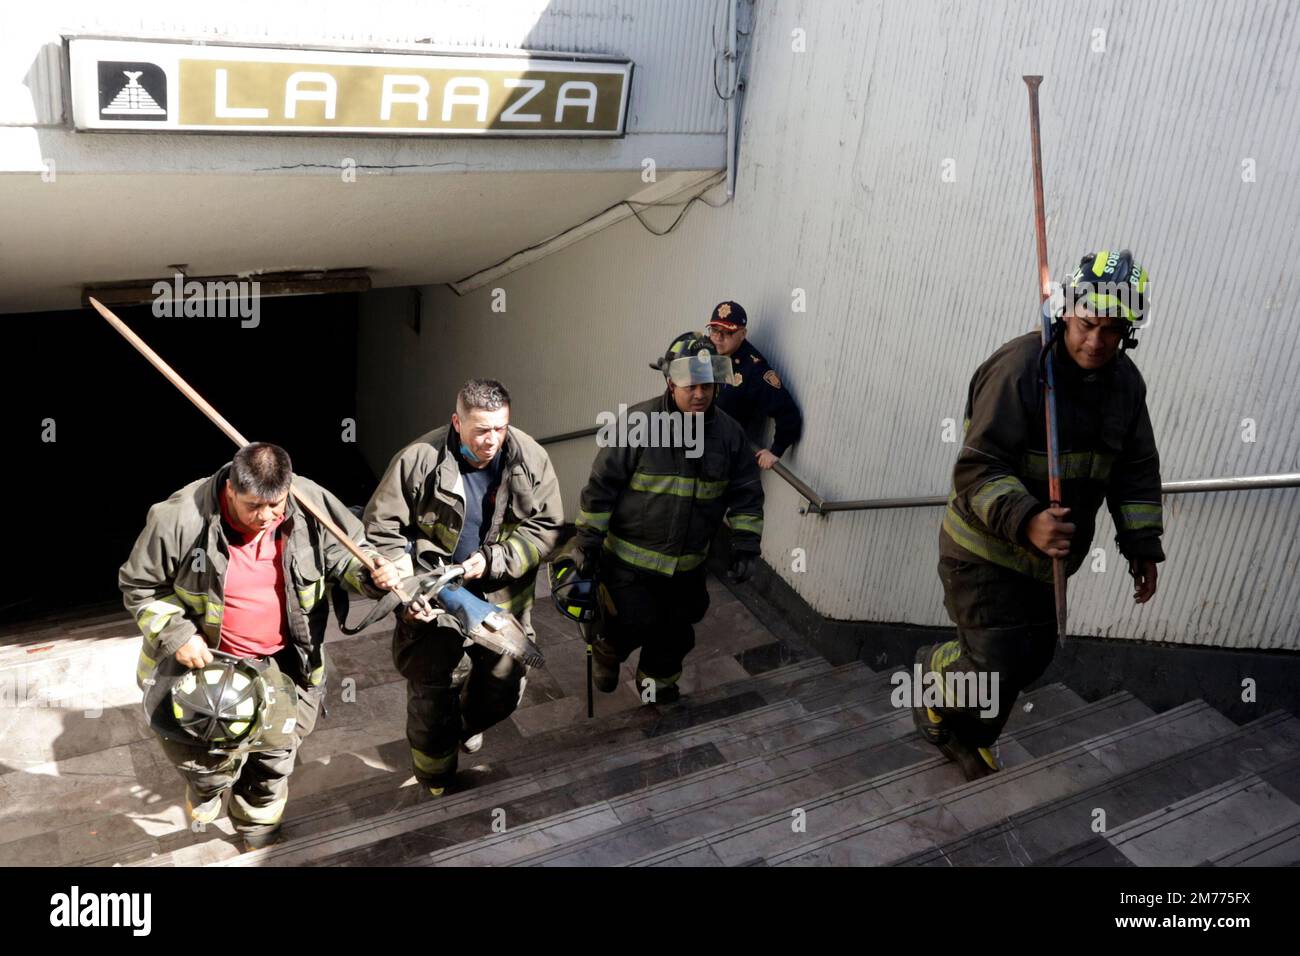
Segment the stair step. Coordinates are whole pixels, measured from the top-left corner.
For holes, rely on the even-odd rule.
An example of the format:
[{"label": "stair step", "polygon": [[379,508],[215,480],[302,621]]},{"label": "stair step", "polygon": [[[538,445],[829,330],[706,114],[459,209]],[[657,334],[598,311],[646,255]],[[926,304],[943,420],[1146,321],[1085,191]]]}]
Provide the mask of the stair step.
[{"label": "stair step", "polygon": [[[784,837],[776,847],[764,846],[761,855],[772,865],[892,864],[929,846],[949,840],[1013,814],[1047,802],[1061,800],[1169,752],[1183,750],[1218,737],[1235,727],[1231,720],[1199,701],[1119,727],[1104,735],[1074,742],[1055,752],[981,780],[927,795],[904,807],[895,799],[883,815],[867,818],[858,823],[841,826],[848,813],[818,829],[828,835],[803,845]],[[847,806],[862,802],[859,796]]]},{"label": "stair step", "polygon": [[[324,793],[297,804],[293,816],[285,821],[285,841],[273,848],[241,856],[234,865],[297,865],[305,861],[320,862],[323,854],[340,864],[360,855],[372,860],[406,857],[416,831],[461,832],[468,825],[476,836],[490,831],[485,809],[504,809],[512,827],[538,817],[547,806],[566,810],[591,793],[625,793],[642,786],[725,761],[711,741],[726,744],[729,753],[747,745],[760,749],[769,736],[796,732],[785,725],[809,720],[798,698],[822,693],[831,681],[854,700],[838,707],[826,707],[817,726],[809,725],[804,733],[818,734],[836,726],[851,726],[861,721],[856,698],[874,688],[877,694],[886,692],[888,678],[857,665],[831,670],[824,668],[791,668],[796,679],[782,686],[782,676],[769,671],[768,692],[780,698],[773,703],[732,713],[709,706],[693,709],[685,700],[681,708],[691,713],[681,728],[666,734],[660,718],[640,728],[633,725],[586,741],[577,750],[527,753],[518,762],[509,759],[469,789],[430,801],[416,785],[395,792],[390,781],[381,781],[373,793],[353,794]],[[753,694],[753,679],[737,682],[745,696]],[[719,712],[725,716],[699,724],[691,722]],[[473,817],[468,824],[451,822]]]},{"label": "stair step", "polygon": [[[849,772],[861,779],[863,765],[906,765],[926,758],[924,742],[912,740],[910,711],[893,707],[887,694],[878,701],[877,717],[864,725],[738,761],[586,807],[569,814],[430,856],[425,865],[522,862],[537,863],[560,862],[594,866],[636,857],[654,848],[647,841],[662,847],[682,839],[683,828],[712,829],[738,814],[755,815],[754,807],[792,806],[830,788],[823,773],[827,768],[853,766]],[[568,843],[565,834],[576,825],[587,826],[594,835],[590,839]],[[1075,695],[1058,685],[1038,693],[1043,702],[1053,695],[1076,701]],[[584,813],[609,826],[590,826],[577,819]],[[1045,704],[1034,712],[1038,720],[1047,718],[1053,708]]]},{"label": "stair step", "polygon": [[1254,839],[1244,846],[1211,859],[1210,864],[1217,867],[1231,867],[1240,866],[1263,867],[1295,866],[1300,865],[1300,824],[1289,824],[1275,829],[1264,835]]},{"label": "stair step", "polygon": [[[1258,773],[1245,773],[1113,829],[1106,834],[1106,840],[1114,850],[1137,866],[1179,866],[1203,864],[1245,848],[1286,828],[1300,824],[1300,805]],[[1088,865],[1087,854],[1080,854],[1073,858],[1059,861],[1069,865]],[[1300,763],[1297,757],[1291,768]]]},{"label": "stair step", "polygon": [[1202,745],[1170,755],[1064,799],[1015,814],[954,840],[899,861],[900,866],[988,866],[1051,865],[1062,861],[1062,855],[1104,851],[1100,845],[1107,842],[1092,832],[1095,808],[1103,808],[1108,829],[1163,808],[1181,796],[1227,781],[1249,771],[1261,772],[1300,753],[1300,720],[1280,711],[1261,718]]},{"label": "stair step", "polygon": [[[399,715],[404,713],[405,681],[400,680],[366,688],[351,705],[332,704],[331,714],[305,742],[291,786],[292,797],[285,831],[312,832],[411,807],[422,798],[410,775],[408,750]],[[228,836],[229,827],[222,821],[202,835],[191,833],[177,815],[178,824],[151,838],[134,825],[113,828],[119,839],[108,838],[109,828],[101,824],[93,853],[78,858],[80,866],[138,862],[153,865],[168,865],[183,848],[197,843],[220,841]],[[569,750],[583,743],[594,744],[590,730],[564,738],[560,731],[524,739],[510,725],[488,732],[481,769],[465,775],[482,786],[508,775],[504,768],[518,755],[528,756],[544,746],[553,765],[569,760]],[[769,696],[780,697],[778,689],[831,672],[830,664],[818,659],[802,661],[734,683],[749,688],[759,687]],[[678,721],[702,720],[710,710],[693,706],[702,697],[706,704],[724,691],[712,687],[678,705],[691,715]],[[350,641],[338,642],[358,661],[375,656],[376,650]],[[624,717],[623,740],[644,740],[644,731]],[[362,684],[370,684],[365,675],[375,667],[354,661],[355,667],[344,673],[359,673]],[[652,728],[662,722],[662,715],[646,714],[641,722]],[[175,771],[166,766],[156,787],[175,777]],[[734,710],[740,714],[755,700],[747,700]],[[358,750],[355,742],[359,736],[366,744]],[[674,708],[643,708],[671,713]],[[342,656],[330,645],[335,661]],[[369,632],[360,642],[372,643]],[[858,668],[844,672],[872,673]],[[157,747],[150,739],[142,745]]]},{"label": "stair step", "polygon": [[[658,866],[675,855],[707,844],[729,866],[761,859],[782,863],[807,853],[870,864],[891,863],[1017,811],[1112,773],[1128,759],[1142,760],[1151,750],[1150,732],[1167,741],[1167,747],[1185,747],[1234,725],[1203,704],[1154,718],[1147,707],[1124,692],[1073,712],[1021,729],[1013,719],[1002,739],[1002,754],[1007,770],[972,784],[965,784],[955,766],[936,755],[916,765],[891,768],[816,799],[804,805],[806,832],[795,833],[787,810],[688,840],[659,854],[649,854],[637,863]],[[1035,757],[1046,741],[1068,745],[1066,750]],[[1072,726],[1077,736],[1072,742],[1067,735]]]}]

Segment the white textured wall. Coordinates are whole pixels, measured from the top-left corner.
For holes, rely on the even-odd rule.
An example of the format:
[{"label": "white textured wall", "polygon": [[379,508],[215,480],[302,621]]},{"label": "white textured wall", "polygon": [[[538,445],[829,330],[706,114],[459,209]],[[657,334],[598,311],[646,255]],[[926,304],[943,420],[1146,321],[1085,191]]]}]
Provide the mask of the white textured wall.
[{"label": "white textured wall", "polygon": [[[1297,212],[1300,208],[1300,26],[1295,3],[1074,2],[977,4],[758,0],[736,200],[720,211],[697,206],[673,235],[656,239],[631,220],[502,279],[509,311],[492,314],[490,288],[459,299],[443,288],[426,290],[424,332],[418,340],[390,316],[391,294],[370,297],[362,335],[363,440],[374,463],[425,426],[429,407],[442,417],[458,382],[471,374],[498,374],[515,392],[517,422],[539,436],[591,425],[597,411],[645,397],[658,387],[646,363],[677,331],[700,326],[714,301],[734,297],[749,309],[755,342],[773,360],[806,412],[806,433],[786,462],[829,499],[946,493],[957,446],[941,441],[942,419],[960,419],[969,374],[999,343],[1033,326],[1037,287],[1024,73],[1041,73],[1050,260],[1058,278],[1087,250],[1130,246],[1153,274],[1153,317],[1135,357],[1146,378],[1165,480],[1292,471],[1300,465],[1300,344]],[[1167,498],[1166,562],[1157,599],[1134,610],[1108,516],[1099,522],[1097,543],[1108,547],[1108,573],[1079,572],[1071,584],[1072,632],[1189,643],[1300,649],[1300,590],[1296,586],[1300,490]],[[940,509],[802,516],[794,492],[770,478],[764,555],[816,609],[832,618],[946,624],[935,567]],[[592,449],[561,452],[569,515]],[[808,573],[789,573],[789,553],[806,548]],[[790,312],[794,288],[807,291],[807,313]],[[806,31],[807,52],[790,51],[794,29]],[[1240,440],[1245,418],[1256,421],[1257,441]],[[1091,50],[1096,28],[1105,30],[1106,52]],[[955,162],[956,182],[941,179],[948,158]],[[1255,182],[1242,181],[1245,160],[1253,160]]]}]

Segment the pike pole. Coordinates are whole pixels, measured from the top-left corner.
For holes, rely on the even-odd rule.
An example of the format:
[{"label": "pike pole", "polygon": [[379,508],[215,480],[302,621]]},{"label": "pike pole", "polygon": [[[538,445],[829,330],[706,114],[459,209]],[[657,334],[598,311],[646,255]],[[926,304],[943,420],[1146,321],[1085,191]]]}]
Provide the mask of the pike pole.
[{"label": "pike pole", "polygon": [[[229,438],[240,448],[250,443],[227,420],[118,317],[95,298],[89,297],[89,303],[94,309]],[[376,570],[373,559],[358,547],[348,534],[325,513],[291,486],[290,490],[297,504],[313,517],[371,572]],[[399,586],[395,591],[404,603],[410,602],[411,597]]]},{"label": "pike pole", "polygon": [[[1059,508],[1062,503],[1058,422],[1053,358],[1050,351],[1053,318],[1048,302],[1051,293],[1045,226],[1045,210],[1041,150],[1038,89],[1044,77],[1036,75],[1027,75],[1022,77],[1028,88],[1035,206],[1035,218],[1042,318],[1042,339],[1045,352],[1045,378],[1046,434],[1050,507]],[[1067,613],[1067,576],[1064,559],[1056,556],[1053,560],[1053,577],[1057,627],[1058,645],[1064,645],[1066,637]]]}]

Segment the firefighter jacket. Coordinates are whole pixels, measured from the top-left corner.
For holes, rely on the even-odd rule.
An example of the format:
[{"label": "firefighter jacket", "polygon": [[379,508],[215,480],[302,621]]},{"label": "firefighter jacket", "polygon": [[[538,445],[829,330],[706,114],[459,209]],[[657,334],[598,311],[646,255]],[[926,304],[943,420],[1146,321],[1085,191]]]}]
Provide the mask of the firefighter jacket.
[{"label": "firefighter jacket", "polygon": [[[480,587],[485,598],[513,613],[528,630],[537,568],[558,542],[563,524],[563,509],[558,482],[547,453],[533,438],[511,426],[499,454],[503,456],[501,476],[492,515],[483,514],[483,553],[488,562],[482,579],[470,583]],[[369,540],[389,559],[403,566],[408,541],[413,543],[414,560],[435,564],[447,561],[456,549],[466,513],[464,484],[455,450],[460,438],[449,424],[425,434],[400,451],[389,464],[366,508],[363,519]]]},{"label": "firefighter jacket", "polygon": [[[712,406],[703,415],[702,454],[690,458],[685,442],[661,442],[657,448],[646,442],[619,441],[603,443],[581,496],[576,525],[579,546],[589,553],[601,548],[632,569],[669,576],[703,565],[712,539],[726,515],[734,552],[757,554],[763,527],[763,494],[758,467],[741,426],[732,417]],[[627,436],[632,436],[636,421],[650,421],[649,434],[657,432],[654,423],[672,420],[652,416],[675,415],[684,420],[668,393],[633,406],[626,412]]]},{"label": "firefighter jacket", "polygon": [[[137,683],[143,688],[158,664],[199,633],[214,650],[219,645],[224,604],[224,581],[229,558],[229,542],[224,529],[218,495],[224,493],[229,464],[212,476],[194,481],[152,507],[129,557],[119,570],[119,587],[144,639],[137,670]],[[287,647],[293,650],[299,673],[292,675],[302,685],[320,686],[325,676],[324,638],[328,619],[327,591],[335,582],[362,596],[377,597],[384,593],[374,587],[364,566],[290,497],[276,535],[284,539],[283,564],[287,619]],[[348,533],[367,553],[378,553],[366,543],[361,523],[338,498],[312,481],[295,474],[292,486]]]},{"label": "firefighter jacket", "polygon": [[[987,561],[1046,582],[1053,580],[1052,560],[1032,545],[1024,534],[1030,519],[1049,504],[1045,404],[1040,377],[1041,336],[1030,332],[1005,344],[977,369],[970,383],[965,414],[965,439],[954,469],[954,479],[940,535],[940,554],[958,559]],[[1076,525],[1065,567],[1073,575],[1087,558],[1095,530],[1096,513],[1104,499],[1114,520],[1118,549],[1127,559],[1165,560],[1159,537],[1163,534],[1159,458],[1146,403],[1146,388],[1139,370],[1123,351],[1099,370],[1084,370],[1070,358],[1062,340],[1054,347],[1063,506],[1071,509],[1065,520]]]}]

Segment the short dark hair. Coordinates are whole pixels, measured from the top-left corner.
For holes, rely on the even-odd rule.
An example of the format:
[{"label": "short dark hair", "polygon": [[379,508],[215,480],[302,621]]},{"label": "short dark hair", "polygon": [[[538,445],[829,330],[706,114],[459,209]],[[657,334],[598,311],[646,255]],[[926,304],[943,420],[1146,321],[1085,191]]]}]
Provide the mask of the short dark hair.
[{"label": "short dark hair", "polygon": [[457,408],[467,412],[474,409],[493,411],[510,406],[510,396],[505,387],[498,381],[490,379],[472,379],[467,381],[457,395]]},{"label": "short dark hair", "polygon": [[291,459],[286,451],[278,445],[262,442],[255,442],[244,446],[237,451],[232,461],[228,477],[235,491],[242,494],[251,494],[261,500],[276,501],[288,494],[293,474]]}]

